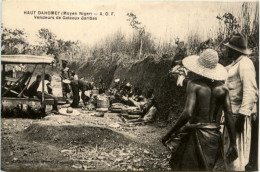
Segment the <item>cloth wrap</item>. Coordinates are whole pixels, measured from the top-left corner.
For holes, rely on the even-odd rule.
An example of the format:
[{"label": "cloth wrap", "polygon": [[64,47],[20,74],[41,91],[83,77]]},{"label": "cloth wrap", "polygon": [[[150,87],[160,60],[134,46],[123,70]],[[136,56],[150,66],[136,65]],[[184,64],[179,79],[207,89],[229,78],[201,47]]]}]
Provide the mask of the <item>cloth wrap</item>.
[{"label": "cloth wrap", "polygon": [[223,146],[221,137],[220,126],[215,123],[205,123],[201,124],[190,124],[185,126],[177,135],[179,138],[179,144],[174,145],[177,146],[176,151],[172,152],[172,156],[170,161],[170,165],[173,170],[186,170],[184,171],[190,170],[195,171],[200,170],[224,170],[225,164],[224,166]]}]

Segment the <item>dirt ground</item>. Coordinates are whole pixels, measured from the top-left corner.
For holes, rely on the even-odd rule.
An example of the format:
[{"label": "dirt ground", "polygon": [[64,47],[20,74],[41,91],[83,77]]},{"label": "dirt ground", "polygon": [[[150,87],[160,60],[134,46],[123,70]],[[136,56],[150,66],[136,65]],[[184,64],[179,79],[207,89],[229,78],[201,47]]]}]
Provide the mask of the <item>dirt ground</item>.
[{"label": "dirt ground", "polygon": [[166,126],[159,123],[147,125],[136,125],[123,123],[116,113],[106,113],[104,117],[97,117],[93,116],[96,112],[85,111],[78,109],[81,113],[77,116],[53,115],[49,115],[41,119],[3,118],[2,121],[1,169],[6,171],[15,170],[48,170],[57,171],[96,170],[169,170],[168,162],[170,153],[159,141],[161,137],[167,130]]},{"label": "dirt ground", "polygon": [[[138,124],[124,123],[117,113],[105,113],[104,117],[97,117],[93,116],[98,112],[75,109],[80,112],[79,115],[57,115],[51,114],[41,119],[9,118],[2,118],[1,121],[1,170],[8,171],[12,170],[33,171],[68,171],[101,170],[129,170],[133,171],[154,170],[170,170],[168,163],[170,156],[170,152],[161,144],[160,139],[169,129],[165,124],[157,122],[152,124]],[[57,75],[53,75],[53,80],[52,84],[54,88],[54,94],[61,97],[60,79]],[[58,108],[66,108],[68,106],[61,106]]]}]

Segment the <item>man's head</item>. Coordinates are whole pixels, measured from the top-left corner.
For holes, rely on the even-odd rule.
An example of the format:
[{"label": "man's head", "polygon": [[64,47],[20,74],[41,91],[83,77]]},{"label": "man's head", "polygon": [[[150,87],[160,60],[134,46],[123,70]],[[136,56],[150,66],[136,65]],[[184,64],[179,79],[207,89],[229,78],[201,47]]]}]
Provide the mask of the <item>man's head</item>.
[{"label": "man's head", "polygon": [[66,68],[67,67],[67,63],[69,63],[65,60],[63,60],[62,63],[63,68]]},{"label": "man's head", "polygon": [[51,76],[49,74],[45,74],[45,80],[51,81]]},{"label": "man's head", "polygon": [[152,97],[153,93],[154,93],[154,89],[150,88],[149,90],[148,88],[147,95],[148,98]]},{"label": "man's head", "polygon": [[118,79],[114,79],[116,80],[114,81],[116,85],[119,85],[120,81],[119,77]]},{"label": "man's head", "polygon": [[36,81],[40,82],[41,80],[41,75],[37,75],[36,80]]},{"label": "man's head", "polygon": [[251,54],[251,50],[248,49],[247,44],[247,40],[246,36],[240,33],[239,33],[232,35],[232,36],[228,43],[224,44],[224,45],[228,47],[228,57],[233,59],[234,60],[241,56],[242,55],[247,55]]},{"label": "man's head", "polygon": [[125,86],[125,90],[128,91],[130,91],[132,89],[132,85],[128,82]]}]

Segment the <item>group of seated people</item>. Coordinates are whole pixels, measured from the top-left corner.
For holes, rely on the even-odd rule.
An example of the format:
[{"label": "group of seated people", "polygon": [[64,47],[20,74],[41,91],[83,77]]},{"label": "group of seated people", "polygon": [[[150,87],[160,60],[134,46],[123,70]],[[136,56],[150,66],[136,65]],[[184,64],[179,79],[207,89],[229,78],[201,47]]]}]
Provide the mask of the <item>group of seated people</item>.
[{"label": "group of seated people", "polygon": [[[115,79],[115,85],[109,91],[110,95],[115,98],[109,99],[111,100],[111,104],[116,103],[121,103],[128,106],[135,106],[141,111],[143,116],[148,112],[151,107],[155,106],[155,101],[153,91],[153,89],[148,90],[146,96],[144,96],[142,90],[137,87],[133,88],[131,84],[124,81],[120,83],[120,79]],[[72,96],[73,100],[70,106],[74,108],[79,107],[80,98],[81,98],[85,108],[89,103],[91,99],[91,95],[87,95],[85,91],[96,89],[98,89],[99,94],[103,94],[106,92],[106,88],[103,79],[100,79],[96,88],[93,82],[88,82],[83,79],[79,79],[75,72],[70,72],[68,68],[66,67],[66,63],[64,63],[62,73],[61,71],[61,76],[63,80],[68,80],[68,83],[62,82],[62,90],[66,92],[69,90],[72,92]],[[42,87],[42,75],[37,75],[35,80],[29,85],[24,84],[32,77],[32,72],[26,72],[19,83],[19,89],[17,92],[18,93],[25,88],[26,88],[23,93],[24,97],[35,98],[42,99],[43,94],[45,99],[52,99],[54,100],[52,113],[58,113],[58,104],[57,97],[53,95],[53,89],[51,85],[52,78],[50,74],[45,74],[44,79],[44,86]],[[21,83],[24,88],[21,88]],[[18,88],[14,87],[14,90]],[[18,95],[13,95],[16,97]]]},{"label": "group of seated people", "polygon": [[141,112],[141,118],[143,118],[148,115],[152,115],[149,113],[151,109],[153,114],[154,113],[157,111],[156,106],[156,101],[154,95],[154,91],[153,89],[149,89],[146,94],[146,96],[144,96],[143,91],[138,87],[133,88],[131,84],[129,83],[124,84],[124,82],[120,82],[120,79],[116,79],[114,82],[115,84],[116,85],[109,90],[111,96],[112,95],[115,98],[111,99],[111,101],[112,105],[114,103],[121,103],[128,106],[136,106]]}]

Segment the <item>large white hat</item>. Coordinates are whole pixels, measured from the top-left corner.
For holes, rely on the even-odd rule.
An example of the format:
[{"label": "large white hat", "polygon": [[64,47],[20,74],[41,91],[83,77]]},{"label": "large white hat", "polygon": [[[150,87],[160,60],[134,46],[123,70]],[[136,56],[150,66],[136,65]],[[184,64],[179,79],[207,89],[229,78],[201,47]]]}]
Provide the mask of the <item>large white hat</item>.
[{"label": "large white hat", "polygon": [[210,79],[217,80],[226,80],[228,75],[226,70],[225,67],[218,63],[219,59],[218,54],[215,50],[211,49],[206,49],[206,50],[202,52],[200,56],[195,56],[197,55],[190,56],[183,59],[183,64],[186,68],[195,73]]}]

